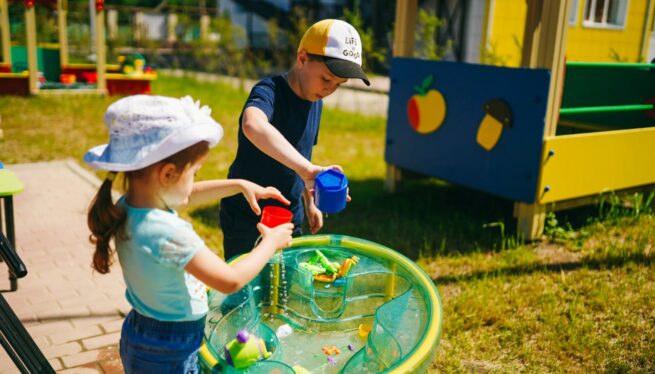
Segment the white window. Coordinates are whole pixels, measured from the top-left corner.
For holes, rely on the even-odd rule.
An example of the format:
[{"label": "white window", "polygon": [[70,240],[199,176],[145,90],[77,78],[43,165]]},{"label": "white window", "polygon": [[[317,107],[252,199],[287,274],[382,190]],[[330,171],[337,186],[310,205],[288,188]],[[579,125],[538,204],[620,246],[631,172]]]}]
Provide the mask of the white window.
[{"label": "white window", "polygon": [[587,0],[584,15],[583,25],[593,27],[616,28],[623,28],[625,25],[628,4],[628,0]]},{"label": "white window", "polygon": [[578,1],[576,0],[571,0],[570,4],[569,15],[569,25],[574,26],[576,26],[577,22],[578,6]]}]

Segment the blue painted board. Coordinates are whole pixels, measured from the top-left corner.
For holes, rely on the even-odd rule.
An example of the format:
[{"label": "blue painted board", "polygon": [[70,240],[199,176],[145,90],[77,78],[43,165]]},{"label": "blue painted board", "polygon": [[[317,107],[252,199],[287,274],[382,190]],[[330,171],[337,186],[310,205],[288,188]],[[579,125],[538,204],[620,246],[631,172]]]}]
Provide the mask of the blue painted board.
[{"label": "blue painted board", "polygon": [[[543,139],[550,71],[543,69],[510,68],[440,61],[431,61],[403,58],[394,58],[391,65],[391,81],[385,155],[386,163],[513,200],[531,203],[535,201]],[[425,83],[430,83],[429,90],[437,90],[445,100],[446,113],[442,123],[436,131],[425,134],[418,132],[415,128],[417,114],[427,122],[420,122],[419,128],[430,128],[430,119],[440,117],[431,112],[438,100],[434,99],[423,105],[408,105],[418,90],[425,90]],[[503,120],[507,107],[511,113],[511,127],[504,127],[489,150],[480,144],[490,147],[490,142],[478,142],[478,131],[483,123],[486,129],[496,129]],[[491,109],[485,109],[485,104],[490,104]],[[432,74],[433,80],[425,79]],[[486,131],[487,135],[495,133]]]}]

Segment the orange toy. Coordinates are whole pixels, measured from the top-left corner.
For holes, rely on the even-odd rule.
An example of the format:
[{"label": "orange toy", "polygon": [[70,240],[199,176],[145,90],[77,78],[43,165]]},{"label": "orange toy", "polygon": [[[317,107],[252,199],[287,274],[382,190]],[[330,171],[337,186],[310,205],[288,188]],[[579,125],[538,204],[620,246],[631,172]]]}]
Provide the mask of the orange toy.
[{"label": "orange toy", "polygon": [[359,259],[357,256],[353,256],[350,258],[345,260],[341,265],[338,271],[338,276],[341,277],[345,277],[352,267],[358,263]]},{"label": "orange toy", "polygon": [[314,277],[316,281],[325,282],[327,283],[332,282],[336,279],[337,275],[338,274],[334,273],[330,275],[323,273],[324,274],[319,274]]},{"label": "orange toy", "polygon": [[341,353],[341,351],[335,346],[324,346],[323,345],[322,350],[327,356],[333,355],[337,355]]}]

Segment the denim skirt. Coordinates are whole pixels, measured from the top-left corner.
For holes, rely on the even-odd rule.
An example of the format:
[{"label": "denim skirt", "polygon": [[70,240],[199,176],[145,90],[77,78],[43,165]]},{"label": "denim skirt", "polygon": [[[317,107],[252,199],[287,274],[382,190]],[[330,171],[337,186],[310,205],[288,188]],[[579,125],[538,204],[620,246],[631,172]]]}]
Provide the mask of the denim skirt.
[{"label": "denim skirt", "polygon": [[125,318],[122,328],[120,343],[120,354],[125,373],[154,374],[194,374],[199,373],[198,352],[203,336],[205,317],[195,321],[172,322],[161,321],[144,316],[133,310]]}]

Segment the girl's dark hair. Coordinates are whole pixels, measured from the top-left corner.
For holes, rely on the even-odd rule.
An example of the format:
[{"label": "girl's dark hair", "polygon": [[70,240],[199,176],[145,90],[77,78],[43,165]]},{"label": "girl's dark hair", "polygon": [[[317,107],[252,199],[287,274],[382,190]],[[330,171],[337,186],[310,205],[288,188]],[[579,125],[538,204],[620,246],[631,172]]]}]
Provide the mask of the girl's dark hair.
[{"label": "girl's dark hair", "polygon": [[[125,239],[123,230],[126,219],[126,212],[122,207],[114,203],[111,194],[112,190],[113,178],[107,178],[103,182],[91,203],[88,211],[87,224],[91,232],[89,240],[96,247],[93,256],[93,268],[101,274],[109,273],[109,268],[113,261],[113,255],[116,249],[111,247],[110,240]],[[125,173],[124,187],[127,187],[130,180],[144,176],[148,169],[160,164],[170,163],[174,164],[178,172],[183,172],[188,165],[196,162],[209,152],[209,143],[203,140],[161,161],[142,169]]]}]

